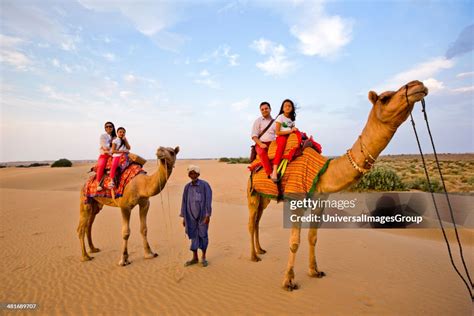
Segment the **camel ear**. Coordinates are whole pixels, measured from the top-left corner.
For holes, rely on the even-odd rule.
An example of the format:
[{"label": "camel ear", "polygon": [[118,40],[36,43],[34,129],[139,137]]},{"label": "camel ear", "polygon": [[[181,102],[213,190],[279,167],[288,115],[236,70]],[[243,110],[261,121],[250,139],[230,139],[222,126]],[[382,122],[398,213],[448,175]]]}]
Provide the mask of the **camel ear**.
[{"label": "camel ear", "polygon": [[175,147],[174,151],[176,155],[178,153],[180,149],[178,145],[177,147]]},{"label": "camel ear", "polygon": [[374,91],[370,91],[368,95],[368,98],[373,105],[375,105],[378,99],[378,95]]}]

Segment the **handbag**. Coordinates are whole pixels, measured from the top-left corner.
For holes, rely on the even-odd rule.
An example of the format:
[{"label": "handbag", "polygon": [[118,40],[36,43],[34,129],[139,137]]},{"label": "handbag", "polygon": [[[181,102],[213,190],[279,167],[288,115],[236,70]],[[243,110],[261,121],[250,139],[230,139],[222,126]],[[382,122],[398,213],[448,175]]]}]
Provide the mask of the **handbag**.
[{"label": "handbag", "polygon": [[[250,157],[249,156],[250,162],[251,162],[255,160],[257,156],[257,153],[255,148],[256,144],[255,144],[251,146]],[[276,119],[272,119],[272,120],[258,136],[258,139],[268,130],[275,120]]]}]

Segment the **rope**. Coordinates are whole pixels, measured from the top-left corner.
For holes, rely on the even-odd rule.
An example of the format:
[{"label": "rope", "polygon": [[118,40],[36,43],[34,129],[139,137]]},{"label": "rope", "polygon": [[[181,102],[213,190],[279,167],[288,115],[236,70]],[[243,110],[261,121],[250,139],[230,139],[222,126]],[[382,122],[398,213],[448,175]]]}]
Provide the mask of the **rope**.
[{"label": "rope", "polygon": [[457,242],[459,246],[460,256],[467,276],[471,284],[471,287],[474,287],[474,285],[471,278],[464,259],[462,247],[458,233],[457,228],[454,217],[452,208],[445,184],[444,178],[441,170],[438,158],[430,128],[427,116],[424,99],[421,100],[422,106],[422,110],[426,124],[430,139],[433,149],[435,159],[444,191],[450,213],[451,218],[454,228]]},{"label": "rope", "polygon": [[[471,282],[471,288],[462,274],[459,271],[453,259],[451,249],[439,212],[431,184],[430,178],[428,173],[424,156],[420,143],[414,120],[411,111],[410,113],[410,117],[419,150],[428,184],[431,195],[434,205],[437,216],[443,235],[446,244],[450,259],[452,265],[455,270],[466,286],[468,290],[470,296],[473,301],[474,299],[472,288],[472,282],[467,271],[465,264],[464,265],[468,277]],[[451,216],[457,236],[457,232],[455,223],[450,204],[448,198],[449,209],[450,207]],[[406,97],[407,105],[409,104],[408,95],[408,85],[406,85]],[[426,113],[424,106],[424,99],[422,99],[423,111],[425,114],[425,120],[427,120]],[[462,249],[459,239],[456,239],[461,250]],[[445,193],[447,196],[446,188],[443,181],[443,185]],[[464,259],[461,251],[461,257],[464,264]],[[441,170],[438,163],[438,169],[441,174]],[[434,143],[431,137],[432,144]]]}]

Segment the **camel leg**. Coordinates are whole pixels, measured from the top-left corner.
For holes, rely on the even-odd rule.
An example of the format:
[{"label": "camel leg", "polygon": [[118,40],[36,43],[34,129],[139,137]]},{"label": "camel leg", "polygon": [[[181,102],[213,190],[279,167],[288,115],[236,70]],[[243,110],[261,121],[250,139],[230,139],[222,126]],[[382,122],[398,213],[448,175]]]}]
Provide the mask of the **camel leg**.
[{"label": "camel leg", "polygon": [[80,207],[80,215],[79,224],[77,230],[78,235],[82,252],[82,256],[81,261],[85,262],[93,259],[93,257],[90,257],[87,252],[84,239],[87,228],[88,223],[92,212],[92,208],[90,204],[84,204],[81,200]]},{"label": "camel leg", "polygon": [[261,197],[259,202],[257,218],[256,217],[255,234],[255,238],[256,250],[258,254],[264,254],[267,252],[261,247],[260,243],[259,238],[259,223],[262,216],[263,212],[266,208],[270,202],[270,199],[265,198]]},{"label": "camel leg", "polygon": [[308,272],[309,276],[314,277],[321,278],[325,276],[324,272],[318,270],[317,265],[315,251],[315,247],[317,240],[317,228],[310,228],[308,233],[309,249],[309,270]]},{"label": "camel leg", "polygon": [[121,259],[118,264],[121,266],[125,266],[131,263],[129,262],[128,257],[128,241],[130,234],[130,220],[131,208],[121,208],[122,216],[122,230],[123,246],[122,250],[123,250]]},{"label": "camel leg", "polygon": [[255,245],[255,229],[259,210],[259,206],[260,198],[258,195],[254,195],[248,194],[248,199],[249,219],[248,226],[250,237],[251,255],[251,259],[252,261],[257,262],[261,260],[257,255]]},{"label": "camel leg", "polygon": [[292,228],[290,240],[289,245],[289,256],[288,263],[285,275],[282,286],[285,290],[291,291],[297,289],[298,285],[294,281],[295,274],[294,273],[294,267],[296,256],[297,251],[299,247],[300,242],[300,238],[301,228],[300,224],[294,224]]},{"label": "camel leg", "polygon": [[93,244],[92,237],[92,226],[96,216],[100,211],[102,209],[103,205],[96,202],[91,203],[92,209],[91,215],[88,222],[87,229],[87,237],[90,250],[91,253],[95,253],[100,252],[100,249],[95,247]]},{"label": "camel leg", "polygon": [[143,240],[144,251],[144,255],[145,259],[149,259],[157,257],[159,255],[156,253],[152,252],[147,239],[147,214],[149,209],[150,203],[148,199],[145,200],[141,201],[140,201],[139,205],[140,221],[140,229]]}]

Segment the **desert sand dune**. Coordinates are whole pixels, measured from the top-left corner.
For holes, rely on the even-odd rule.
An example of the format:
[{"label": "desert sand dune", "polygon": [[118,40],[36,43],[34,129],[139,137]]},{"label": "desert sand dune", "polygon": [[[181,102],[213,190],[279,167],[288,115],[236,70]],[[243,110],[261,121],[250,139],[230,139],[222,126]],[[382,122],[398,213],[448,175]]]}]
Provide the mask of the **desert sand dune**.
[{"label": "desert sand dune", "polygon": [[[188,179],[185,170],[190,161],[179,160],[165,189],[160,195],[152,198],[148,219],[148,237],[152,247],[159,255],[156,259],[144,260],[137,209],[132,212],[129,246],[131,265],[122,268],[117,265],[121,247],[121,216],[118,208],[105,207],[97,217],[93,232],[95,244],[101,250],[91,262],[80,262],[81,254],[76,231],[78,220],[79,190],[86,178],[90,164],[77,165],[71,168],[6,168],[0,170],[0,187],[1,209],[0,242],[3,255],[0,266],[2,284],[0,302],[39,303],[38,314],[165,314],[292,314],[340,315],[353,314],[400,314],[471,315],[472,303],[463,284],[451,267],[445,245],[438,230],[414,230],[324,229],[319,232],[317,248],[318,267],[328,275],[324,279],[314,279],[306,276],[308,252],[307,244],[303,242],[297,257],[296,268],[300,290],[292,292],[283,291],[280,287],[287,260],[289,230],[282,227],[282,204],[271,203],[261,223],[261,241],[267,252],[259,263],[251,262],[247,227],[248,215],[246,195],[247,172],[245,165],[230,165],[210,160],[192,161],[201,167],[202,178],[210,183],[214,192],[213,214],[210,228],[209,265],[206,269],[199,266],[183,267],[183,263],[190,258],[189,244],[178,216],[183,188]],[[463,229],[461,233],[466,261],[474,272],[474,231]],[[156,168],[155,161],[147,162],[146,170],[152,171]]]}]

